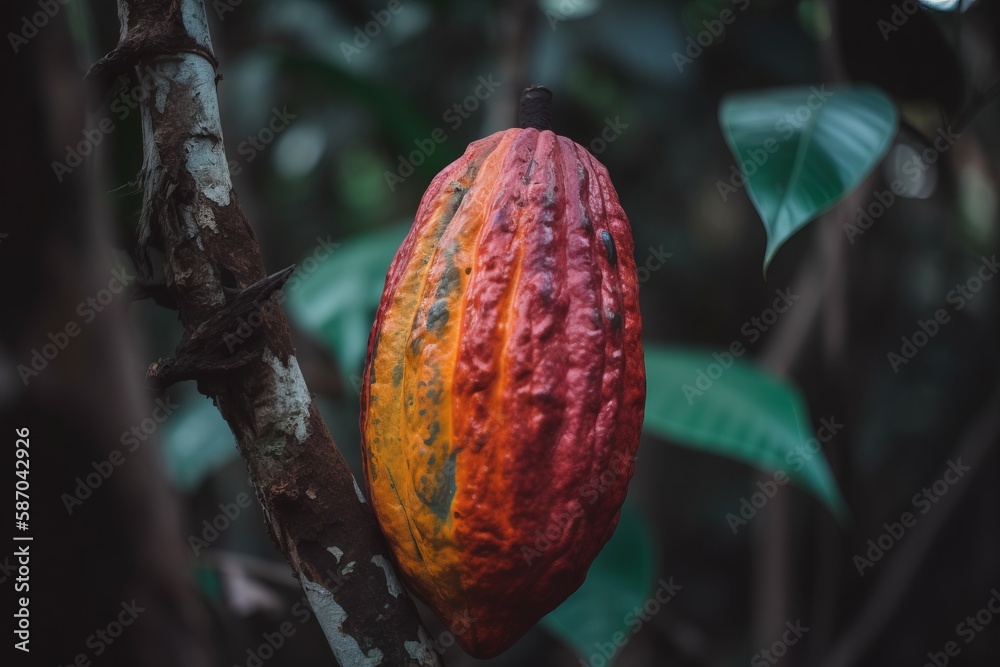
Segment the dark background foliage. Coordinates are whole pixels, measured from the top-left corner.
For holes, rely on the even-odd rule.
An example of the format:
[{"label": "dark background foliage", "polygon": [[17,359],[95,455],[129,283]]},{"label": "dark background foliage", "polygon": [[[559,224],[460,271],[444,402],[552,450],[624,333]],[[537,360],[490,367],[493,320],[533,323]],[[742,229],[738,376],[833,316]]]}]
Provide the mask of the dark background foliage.
[{"label": "dark background foliage", "polygon": [[[670,577],[683,587],[615,656],[619,666],[770,664],[759,653],[781,639],[786,620],[810,629],[779,661],[788,665],[921,665],[952,640],[962,649],[954,664],[986,665],[1000,657],[1000,618],[966,642],[956,626],[983,608],[1000,585],[1000,471],[995,450],[1000,358],[1000,289],[990,280],[897,373],[887,360],[977,269],[1000,245],[1000,127],[996,106],[975,99],[997,81],[1000,7],[984,0],[941,11],[921,6],[884,38],[893,2],[780,0],[462,2],[405,0],[367,44],[358,35],[388,3],[224,0],[206,4],[220,66],[221,115],[235,185],[273,271],[297,262],[310,280],[288,297],[300,362],[344,456],[359,469],[356,378],[385,269],[430,179],[475,139],[514,125],[517,94],[529,82],[552,88],[556,130],[591,148],[608,168],[632,223],[638,264],[651,269],[640,290],[646,344],[724,349],[742,340],[751,359],[800,388],[814,428],[826,417],[844,426],[823,449],[852,517],[841,525],[812,494],[784,488],[737,531],[726,518],[773,476],[739,462],[646,434],[630,492],[630,514],[653,555],[649,590]],[[89,65],[115,45],[119,29],[114,3],[70,0],[31,39],[9,52],[1,255],[5,301],[0,326],[0,397],[4,437],[13,444],[13,428],[29,425],[32,435],[32,511],[38,535],[32,549],[33,664],[69,664],[82,653],[96,665],[247,665],[285,620],[295,629],[266,665],[330,665],[332,658],[317,624],[294,615],[301,593],[270,541],[231,437],[209,401],[185,385],[166,392],[176,409],[132,450],[122,436],[157,412],[141,378],[150,360],[170,355],[182,329],[170,311],[116,297],[27,388],[16,370],[69,321],[85,322],[76,305],[108,286],[110,266],[127,263],[137,235],[142,147],[138,118],[121,91],[97,91],[82,79]],[[746,192],[719,196],[735,165],[716,118],[724,94],[774,87],[864,81],[877,85],[897,102],[902,122],[893,150],[847,199],[791,238],[762,277],[765,233]],[[846,230],[898,176],[901,163],[946,121],[978,109],[959,141],[859,236]],[[580,665],[563,637],[539,626],[492,665]],[[778,288],[803,294],[797,309],[751,341],[741,328],[773,303]],[[854,559],[908,510],[918,523],[860,576]],[[923,515],[912,500],[960,458],[977,464]],[[125,461],[70,513],[64,496],[117,449]],[[146,610],[110,645],[87,640],[133,598]],[[10,2],[4,27],[17,34],[38,3]],[[89,136],[101,138],[69,173],[53,167]],[[699,50],[689,46],[727,8],[735,19]],[[214,539],[205,527],[233,505],[240,509]],[[455,646],[442,654],[450,665],[477,664]],[[4,598],[15,598],[10,557],[3,562]],[[419,162],[401,182],[386,182],[402,161]],[[650,373],[650,388],[687,381]],[[416,161],[407,157],[430,141],[434,149]],[[324,241],[343,244],[321,259]],[[612,565],[632,568],[628,550]],[[114,130],[92,134],[107,119]]]}]

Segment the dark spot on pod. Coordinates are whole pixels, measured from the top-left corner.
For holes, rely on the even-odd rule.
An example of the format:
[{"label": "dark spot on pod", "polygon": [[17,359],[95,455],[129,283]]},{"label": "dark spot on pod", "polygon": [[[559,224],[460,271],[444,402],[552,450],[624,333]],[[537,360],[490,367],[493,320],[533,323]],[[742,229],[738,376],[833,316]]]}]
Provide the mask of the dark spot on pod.
[{"label": "dark spot on pod", "polygon": [[458,288],[460,284],[459,277],[459,270],[454,263],[454,257],[460,247],[457,242],[446,250],[445,257],[446,267],[442,275],[436,291],[436,296],[440,299],[447,297],[452,291]]},{"label": "dark spot on pod", "polygon": [[532,157],[526,166],[525,172],[522,180],[524,184],[528,185],[531,181],[531,176],[537,164],[536,160]]},{"label": "dark spot on pod", "polygon": [[[502,208],[495,211],[490,224],[497,227],[498,231],[511,232],[516,229],[516,225],[515,221],[517,216],[511,215],[506,208]],[[518,206],[524,206],[524,200],[519,200]]]},{"label": "dark spot on pod", "polygon": [[607,254],[609,263],[613,266],[617,266],[617,251],[611,234],[606,230],[602,230],[601,234],[601,238],[604,244]]},{"label": "dark spot on pod", "polygon": [[555,300],[555,289],[551,280],[547,277],[542,279],[541,283],[538,287],[537,293],[541,303],[547,306],[551,306]]},{"label": "dark spot on pod", "polygon": [[428,312],[426,325],[428,330],[436,334],[440,334],[448,320],[449,314],[447,308],[449,302],[445,299],[440,299],[432,305]]},{"label": "dark spot on pod", "polygon": [[432,421],[428,428],[429,433],[428,438],[424,438],[424,444],[429,446],[433,444],[437,437],[440,431],[440,425],[438,421]]},{"label": "dark spot on pod", "polygon": [[412,353],[415,355],[419,354],[422,348],[423,344],[423,339],[418,336],[411,340],[410,345]]},{"label": "dark spot on pod", "polygon": [[456,490],[455,473],[455,462],[456,452],[452,451],[446,462],[435,470],[432,478],[427,475],[422,475],[417,479],[416,490],[417,495],[425,505],[441,519],[445,520],[450,512]]},{"label": "dark spot on pod", "polygon": [[622,318],[620,314],[612,311],[607,311],[606,318],[610,325],[612,329],[617,329],[621,328],[622,324]]},{"label": "dark spot on pod", "polygon": [[471,274],[472,269],[470,268],[472,267],[467,267],[465,270],[465,274],[467,275]]},{"label": "dark spot on pod", "polygon": [[[451,185],[453,192],[442,217],[442,222],[446,222],[451,220],[465,196],[468,190],[458,181],[453,181]],[[471,169],[470,170],[474,177],[475,172]]]}]

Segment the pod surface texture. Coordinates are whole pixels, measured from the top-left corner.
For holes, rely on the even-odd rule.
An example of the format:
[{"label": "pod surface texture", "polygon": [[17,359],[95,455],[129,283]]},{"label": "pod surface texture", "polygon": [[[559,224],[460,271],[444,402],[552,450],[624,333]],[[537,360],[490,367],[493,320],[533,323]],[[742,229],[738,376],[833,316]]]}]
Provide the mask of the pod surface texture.
[{"label": "pod surface texture", "polygon": [[390,266],[370,340],[360,403],[364,473],[371,503],[402,576],[413,592],[433,609],[471,655],[485,658],[502,652],[582,584],[590,564],[613,533],[633,470],[644,410],[645,378],[634,248],[629,224],[605,168],[583,147],[552,132],[528,128],[502,131],[471,144],[464,155],[439,173],[424,194],[411,229]]}]

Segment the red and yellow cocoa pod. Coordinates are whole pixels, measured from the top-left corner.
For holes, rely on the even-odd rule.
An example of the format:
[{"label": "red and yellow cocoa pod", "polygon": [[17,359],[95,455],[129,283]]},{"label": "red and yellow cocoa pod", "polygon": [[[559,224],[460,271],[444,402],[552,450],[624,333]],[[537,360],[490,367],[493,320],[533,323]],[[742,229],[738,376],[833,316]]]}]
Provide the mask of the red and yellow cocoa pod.
[{"label": "red and yellow cocoa pod", "polygon": [[391,264],[370,340],[362,394],[362,432],[365,476],[371,503],[405,581],[441,618],[471,655],[485,658],[503,651],[581,585],[593,560],[614,531],[631,475],[643,417],[645,384],[637,278],[630,227],[605,168],[583,147],[550,131],[531,127],[502,131],[470,145],[464,155],[441,172],[426,189],[411,230]]}]

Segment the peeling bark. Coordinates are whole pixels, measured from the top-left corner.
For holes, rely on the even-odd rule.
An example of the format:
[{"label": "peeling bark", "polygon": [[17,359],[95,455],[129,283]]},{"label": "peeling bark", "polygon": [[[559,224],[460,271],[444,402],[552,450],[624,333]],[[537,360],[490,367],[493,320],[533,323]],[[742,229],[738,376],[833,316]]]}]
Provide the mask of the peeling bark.
[{"label": "peeling bark", "polygon": [[[140,222],[140,243],[163,250],[166,291],[161,302],[175,304],[186,331],[174,358],[151,365],[148,378],[160,388],[185,379],[196,379],[199,391],[213,398],[232,430],[251,475],[272,536],[296,574],[341,665],[440,665],[412,602],[402,591],[387,557],[388,550],[367,504],[311,399],[295,357],[286,320],[272,296],[291,271],[266,275],[258,243],[233,189],[224,149],[216,89],[216,63],[202,0],[118,0],[122,29],[119,47],[92,67],[91,76],[107,81],[133,71],[152,80],[151,94],[141,101],[144,199]],[[233,337],[239,319],[259,311],[262,323],[247,336]]]}]

